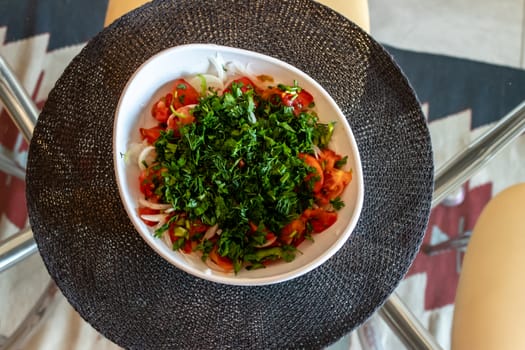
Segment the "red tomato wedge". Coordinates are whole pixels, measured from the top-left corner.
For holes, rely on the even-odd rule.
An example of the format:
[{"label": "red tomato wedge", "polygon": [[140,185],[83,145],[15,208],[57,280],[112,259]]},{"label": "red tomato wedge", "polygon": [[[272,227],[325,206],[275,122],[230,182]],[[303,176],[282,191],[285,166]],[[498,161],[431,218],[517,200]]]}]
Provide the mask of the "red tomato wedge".
[{"label": "red tomato wedge", "polygon": [[233,262],[228,257],[224,257],[219,254],[216,247],[215,246],[209,254],[209,258],[216,264],[221,268],[226,271],[229,272],[233,271],[234,267]]},{"label": "red tomato wedge", "polygon": [[176,110],[183,106],[197,104],[200,96],[197,90],[190,85],[186,80],[182,79],[178,79],[174,81],[173,87],[172,98],[171,104],[175,110]]},{"label": "red tomato wedge", "polygon": [[301,90],[300,92],[296,93],[287,92],[280,89],[280,88],[275,87],[273,88],[269,88],[262,92],[262,97],[273,105],[276,106],[282,104],[283,106],[292,107],[294,108],[294,114],[297,115],[302,111],[306,109],[311,105],[314,100],[311,94],[305,90]]},{"label": "red tomato wedge", "polygon": [[310,155],[301,153],[299,154],[299,158],[303,159],[308,166],[314,168],[314,172],[310,173],[305,179],[305,181],[309,181],[315,177],[315,181],[312,188],[314,193],[318,193],[322,189],[324,178],[323,170],[320,164],[315,157]]},{"label": "red tomato wedge", "polygon": [[160,137],[160,132],[165,129],[159,126],[155,126],[151,128],[140,128],[140,133],[143,140],[148,140],[146,141],[150,144],[154,144],[156,140]]},{"label": "red tomato wedge", "polygon": [[[265,247],[270,246],[274,244],[277,238],[277,236],[266,228],[264,228],[263,231],[266,235],[265,236],[265,242],[258,247]],[[250,230],[251,232],[255,232],[258,230],[258,226],[250,220],[249,224]]]},{"label": "red tomato wedge", "polygon": [[[140,207],[139,206],[138,211],[139,216],[146,215],[154,215],[159,214],[160,211],[146,207]],[[158,223],[157,222],[145,220],[146,219],[142,219],[146,225],[150,226],[154,226]]]},{"label": "red tomato wedge", "polygon": [[184,240],[184,243],[180,249],[183,252],[187,254],[191,253],[193,250],[193,245],[191,240],[183,238],[184,237],[177,237],[170,233],[170,238],[171,238],[173,243],[177,242],[179,240]]},{"label": "red tomato wedge", "polygon": [[139,185],[140,191],[144,194],[146,199],[151,200],[155,202],[158,201],[159,197],[155,192],[155,190],[158,184],[162,179],[160,172],[160,170],[154,170],[150,168],[145,168],[147,169],[142,170],[139,176]]},{"label": "red tomato wedge", "polygon": [[310,93],[303,89],[297,93],[282,93],[281,97],[283,105],[294,108],[294,113],[297,115],[302,111],[310,106],[313,101],[313,97]]},{"label": "red tomato wedge", "polygon": [[248,77],[242,77],[234,80],[223,90],[223,94],[230,92],[231,94],[231,88],[233,83],[236,83],[240,85],[240,90],[244,93],[249,90],[255,90],[256,86]]},{"label": "red tomato wedge", "polygon": [[205,232],[208,230],[209,226],[204,224],[200,219],[197,219],[191,223],[189,231],[190,233],[190,237],[191,237],[196,234]]},{"label": "red tomato wedge", "polygon": [[167,130],[173,130],[175,136],[180,136],[179,128],[183,125],[187,125],[192,123],[195,121],[195,117],[193,115],[192,111],[195,105],[187,105],[179,108],[168,118],[167,125]]},{"label": "red tomato wedge", "polygon": [[320,152],[319,157],[319,161],[324,171],[330,170],[335,168],[336,161],[337,162],[341,160],[342,160],[342,156],[334,152],[333,150],[329,149],[324,149]]},{"label": "red tomato wedge", "polygon": [[314,233],[318,233],[322,232],[334,224],[337,220],[338,216],[336,212],[332,212],[321,208],[317,208],[315,209],[307,209],[303,214],[303,216],[308,222],[311,226]]},{"label": "red tomato wedge", "polygon": [[324,199],[324,202],[328,202],[340,196],[343,192],[347,185],[351,182],[352,178],[352,171],[346,171],[334,168],[329,170],[325,171],[324,175],[324,182],[319,195],[320,198]]},{"label": "red tomato wedge", "polygon": [[306,228],[306,224],[304,218],[299,218],[292,221],[281,230],[281,234],[280,239],[286,244],[293,244],[296,246],[300,244],[304,239],[304,235]]},{"label": "red tomato wedge", "polygon": [[153,105],[152,110],[152,112],[151,110],[152,115],[158,122],[162,123],[166,122],[170,114],[169,101],[167,104],[166,99],[162,99]]}]

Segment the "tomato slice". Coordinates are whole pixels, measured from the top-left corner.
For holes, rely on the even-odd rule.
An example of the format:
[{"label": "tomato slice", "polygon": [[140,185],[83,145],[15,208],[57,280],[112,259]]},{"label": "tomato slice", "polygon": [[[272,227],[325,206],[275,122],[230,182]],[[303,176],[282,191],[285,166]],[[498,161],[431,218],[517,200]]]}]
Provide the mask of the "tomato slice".
[{"label": "tomato slice", "polygon": [[193,250],[193,242],[191,240],[187,239],[186,239],[182,248],[181,248],[184,253],[188,254],[192,252]]},{"label": "tomato slice", "polygon": [[258,227],[254,222],[250,221],[249,220],[249,225],[251,232],[256,232],[258,228]]},{"label": "tomato slice", "polygon": [[[266,228],[262,228],[264,229],[262,230],[265,234],[265,239],[264,243],[257,247],[264,247],[273,246],[276,241],[277,237],[275,234]],[[259,228],[254,222],[250,221],[249,222],[249,226],[252,233],[256,232]]]},{"label": "tomato slice", "polygon": [[336,212],[332,212],[321,208],[316,208],[314,209],[307,209],[303,214],[303,216],[308,222],[311,226],[314,233],[318,233],[322,232],[334,224],[337,220],[338,216]]},{"label": "tomato slice", "polygon": [[264,100],[268,101],[271,105],[276,106],[281,105],[294,108],[294,114],[297,115],[302,111],[308,108],[314,100],[312,95],[308,92],[306,90],[302,90],[297,93],[293,93],[284,91],[279,88],[275,87],[264,90],[261,95]]},{"label": "tomato slice", "polygon": [[[139,207],[137,211],[139,216],[146,215],[152,215],[159,214],[160,211],[146,207]],[[149,221],[141,218],[146,225],[150,226],[154,226],[158,223],[157,222]]]},{"label": "tomato slice", "polygon": [[193,246],[193,242],[189,239],[185,239],[184,237],[180,237],[174,236],[170,231],[170,237],[172,241],[173,244],[180,240],[184,240],[183,244],[182,245],[179,249],[184,253],[186,254],[190,254],[193,250],[194,244]]},{"label": "tomato slice", "polygon": [[163,129],[163,128],[159,126],[155,126],[151,128],[140,128],[140,132],[142,140],[146,140],[150,144],[154,144],[156,140],[160,137],[160,133]]},{"label": "tomato slice", "polygon": [[200,219],[196,219],[191,223],[189,231],[191,237],[196,234],[203,233],[207,231],[210,226],[204,224]]},{"label": "tomato slice", "polygon": [[256,85],[247,77],[241,77],[236,79],[235,79],[223,90],[223,94],[227,93],[227,92],[231,93],[231,88],[233,83],[239,84],[240,86],[240,90],[244,93],[249,90],[255,90]]},{"label": "tomato slice", "polygon": [[165,99],[161,99],[154,104],[151,111],[154,118],[158,121],[162,123],[166,122],[170,114],[169,103],[166,103],[166,99],[164,98]]},{"label": "tomato slice", "polygon": [[187,105],[179,108],[168,118],[167,125],[167,130],[174,130],[174,136],[180,136],[179,128],[183,125],[187,125],[192,123],[196,120],[192,112],[195,105]]},{"label": "tomato slice", "polygon": [[265,241],[266,243],[263,245],[268,246],[269,246],[273,244],[275,241],[277,237],[275,234],[269,231],[266,232]]},{"label": "tomato slice", "polygon": [[316,178],[312,188],[313,192],[316,193],[320,192],[323,186],[324,178],[323,170],[320,164],[315,157],[308,154],[300,153],[299,158],[303,159],[308,166],[313,168],[315,170],[306,176],[305,181],[308,182],[313,178]]},{"label": "tomato slice", "polygon": [[324,149],[320,152],[319,156],[319,160],[325,172],[335,168],[335,164],[342,159],[342,156],[330,149]]},{"label": "tomato slice", "polygon": [[156,187],[161,183],[162,179],[160,174],[160,170],[154,170],[150,168],[145,168],[147,169],[142,170],[139,176],[139,188],[141,192],[145,195],[146,199],[151,200],[155,202],[159,200],[159,196],[155,193]]},{"label": "tomato slice", "polygon": [[197,90],[190,85],[186,80],[182,79],[178,79],[174,81],[172,96],[171,104],[175,110],[181,107],[188,105],[197,104],[200,96]]},{"label": "tomato slice", "polygon": [[304,235],[306,228],[305,222],[301,217],[292,221],[284,227],[281,231],[280,239],[283,243],[288,244],[293,244],[296,246],[300,244],[304,239]]},{"label": "tomato slice", "polygon": [[320,192],[320,197],[324,198],[327,201],[333,200],[341,195],[346,187],[352,180],[352,172],[334,168],[329,170],[325,171],[325,179],[324,183]]},{"label": "tomato slice", "polygon": [[303,89],[297,93],[282,93],[281,97],[283,105],[294,108],[294,112],[296,115],[310,106],[314,99],[310,93]]},{"label": "tomato slice", "polygon": [[234,267],[232,260],[227,257],[224,257],[219,254],[217,250],[217,247],[214,247],[209,254],[209,258],[216,264],[220,267],[227,272],[233,271]]}]

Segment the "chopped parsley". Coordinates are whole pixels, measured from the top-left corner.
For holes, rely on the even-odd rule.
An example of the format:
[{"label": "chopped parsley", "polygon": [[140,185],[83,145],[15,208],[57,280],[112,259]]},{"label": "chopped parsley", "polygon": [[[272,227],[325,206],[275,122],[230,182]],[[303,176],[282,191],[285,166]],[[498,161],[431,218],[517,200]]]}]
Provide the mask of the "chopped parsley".
[{"label": "chopped parsley", "polygon": [[[291,261],[295,257],[296,247],[289,245],[261,249],[260,244],[265,241],[262,229],[250,234],[250,222],[278,233],[282,228],[315,204],[311,183],[303,180],[313,170],[298,157],[300,153],[313,153],[315,147],[326,147],[333,131],[333,124],[320,124],[316,114],[309,108],[295,114],[293,108],[266,101],[252,89],[243,92],[240,84],[233,84],[231,91],[220,95],[215,92],[201,98],[192,112],[196,122],[179,127],[180,135],[175,136],[172,131],[163,131],[155,143],[158,166],[161,170],[162,180],[156,190],[162,202],[171,204],[176,212],[184,212],[189,221],[199,220],[206,225],[218,225],[222,231],[217,241],[218,254],[233,260],[235,271],[246,265],[252,268],[263,267],[262,260],[280,259]],[[214,246],[205,239],[195,249],[201,251],[205,260]],[[294,86],[280,86],[291,92],[299,92],[300,88],[295,81]],[[343,206],[338,198],[332,202],[333,208]]]}]

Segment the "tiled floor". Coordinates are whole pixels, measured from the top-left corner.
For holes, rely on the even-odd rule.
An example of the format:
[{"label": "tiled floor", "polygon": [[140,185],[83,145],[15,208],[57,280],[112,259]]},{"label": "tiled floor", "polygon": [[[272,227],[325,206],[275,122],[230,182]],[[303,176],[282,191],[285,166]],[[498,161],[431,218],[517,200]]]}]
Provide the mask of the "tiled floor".
[{"label": "tiled floor", "polygon": [[[525,0],[502,0],[498,1],[484,0],[403,0],[393,1],[369,0],[372,36],[381,43],[404,49],[452,56],[517,68],[525,68]],[[116,347],[99,336],[93,329],[82,322],[62,297],[55,306],[45,324],[24,348],[29,350],[46,349],[116,349]],[[450,305],[435,312],[424,311],[422,295],[414,292],[426,284],[426,277],[420,273],[409,278],[400,285],[398,292],[424,324],[428,326],[444,348],[449,348],[450,327],[454,307]],[[474,138],[487,128],[470,131],[470,115],[465,111],[458,111],[457,115],[446,118],[430,126],[433,142],[437,146],[436,161],[440,165],[449,157],[463,148]],[[9,300],[15,296],[27,300],[34,300],[47,279],[46,273],[38,256],[35,256],[3,274],[0,286],[0,299]],[[522,136],[513,148],[496,159],[492,168],[482,172],[473,179],[471,184],[483,184],[486,178],[498,178],[498,171],[511,161],[519,158],[519,154],[525,154],[525,140]],[[0,316],[0,334],[8,334],[21,319],[25,311],[9,303],[0,303],[0,315],[11,315],[8,320]],[[403,347],[388,328],[380,320],[373,318],[376,334],[384,349],[402,349]],[[332,350],[346,349],[361,350],[356,333],[331,346]],[[44,64],[57,56],[72,57],[81,47],[73,47],[47,54]],[[499,191],[510,182],[525,181],[524,171],[517,171],[504,182],[497,184],[493,191]],[[50,71],[40,86],[41,91],[47,91],[60,72]],[[0,55],[19,50],[26,50],[24,41],[12,44],[9,48],[0,45]],[[31,50],[45,51],[48,38],[40,36],[40,45],[31,46]],[[0,231],[12,231],[16,229],[0,220]],[[32,276],[30,283],[19,280],[18,275]],[[0,39],[5,35],[0,27]],[[63,331],[64,329],[73,330],[73,333]],[[21,67],[24,62],[17,62]],[[58,337],[67,333],[63,338]]]}]

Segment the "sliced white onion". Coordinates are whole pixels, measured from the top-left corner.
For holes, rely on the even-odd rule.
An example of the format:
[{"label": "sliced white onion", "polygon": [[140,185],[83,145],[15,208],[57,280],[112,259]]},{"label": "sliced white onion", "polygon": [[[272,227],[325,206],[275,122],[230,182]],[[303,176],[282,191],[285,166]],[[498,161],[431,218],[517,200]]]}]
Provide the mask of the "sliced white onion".
[{"label": "sliced white onion", "polygon": [[320,156],[322,151],[321,150],[318,146],[314,144],[312,147],[314,152],[315,158],[318,159],[319,159]]},{"label": "sliced white onion", "polygon": [[165,222],[167,217],[167,214],[144,214],[140,216],[143,220],[154,222]]},{"label": "sliced white onion", "polygon": [[225,67],[225,63],[223,57],[218,52],[215,57],[211,57],[209,58],[210,62],[214,67],[217,73],[217,77],[218,77],[220,81],[224,83],[225,79],[225,70],[224,72]]},{"label": "sliced white onion", "polygon": [[221,267],[214,262],[210,259],[206,259],[206,263],[209,268],[216,271],[226,273],[232,273],[234,272],[225,269]]},{"label": "sliced white onion", "polygon": [[141,143],[131,143],[127,151],[123,156],[124,159],[127,164],[134,164],[137,162],[139,155],[147,144],[143,142]]},{"label": "sliced white onion", "polygon": [[202,239],[204,239],[203,240],[212,238],[217,232],[218,230],[218,224],[216,224],[208,228],[205,234]]},{"label": "sliced white onion", "polygon": [[[198,91],[202,94],[206,94],[210,88],[217,91],[222,91],[224,88],[224,84],[222,79],[215,75],[207,74],[202,74],[194,77],[188,80],[188,83],[194,87]],[[205,91],[202,91],[202,80],[200,79],[204,79],[206,83],[206,87]]]},{"label": "sliced white onion", "polygon": [[257,248],[263,248],[271,245],[277,240],[277,236],[274,236],[272,239],[268,240],[264,243],[260,245],[256,245]]},{"label": "sliced white onion", "polygon": [[162,238],[163,240],[167,246],[171,249],[172,249],[173,245],[173,243],[167,230],[163,233]]},{"label": "sliced white onion", "polygon": [[[168,218],[164,219],[166,220],[160,221],[153,227],[153,232],[155,232],[161,228],[162,228],[165,223],[166,223],[167,219]],[[168,230],[166,229],[164,232],[165,232]]]},{"label": "sliced white onion", "polygon": [[236,79],[242,76],[249,78],[258,88],[267,88],[266,84],[261,84],[260,80],[258,79],[256,75],[247,68],[248,66],[244,67],[237,62],[228,62],[227,65],[229,80],[225,86],[228,86],[231,82],[231,81]]},{"label": "sliced white onion", "polygon": [[249,62],[246,66],[244,74],[252,79],[253,79],[254,83],[257,83],[258,86],[264,90],[265,90],[272,86],[275,86],[275,82],[272,76],[267,76],[271,79],[269,80],[262,80],[258,78],[259,74],[256,73],[253,68],[254,64],[253,62]]},{"label": "sliced white onion", "polygon": [[139,203],[142,207],[146,207],[157,210],[166,210],[172,208],[172,204],[156,203],[152,202],[142,198],[139,198]]},{"label": "sliced white onion", "polygon": [[230,75],[236,76],[240,75],[242,76],[246,76],[250,78],[250,79],[255,77],[247,71],[246,67],[240,65],[237,61],[227,62],[227,68]]},{"label": "sliced white onion", "polygon": [[153,146],[146,146],[140,153],[138,159],[138,165],[141,170],[147,169],[144,163],[148,163],[147,160],[149,160],[153,161],[156,157],[155,147]]}]

